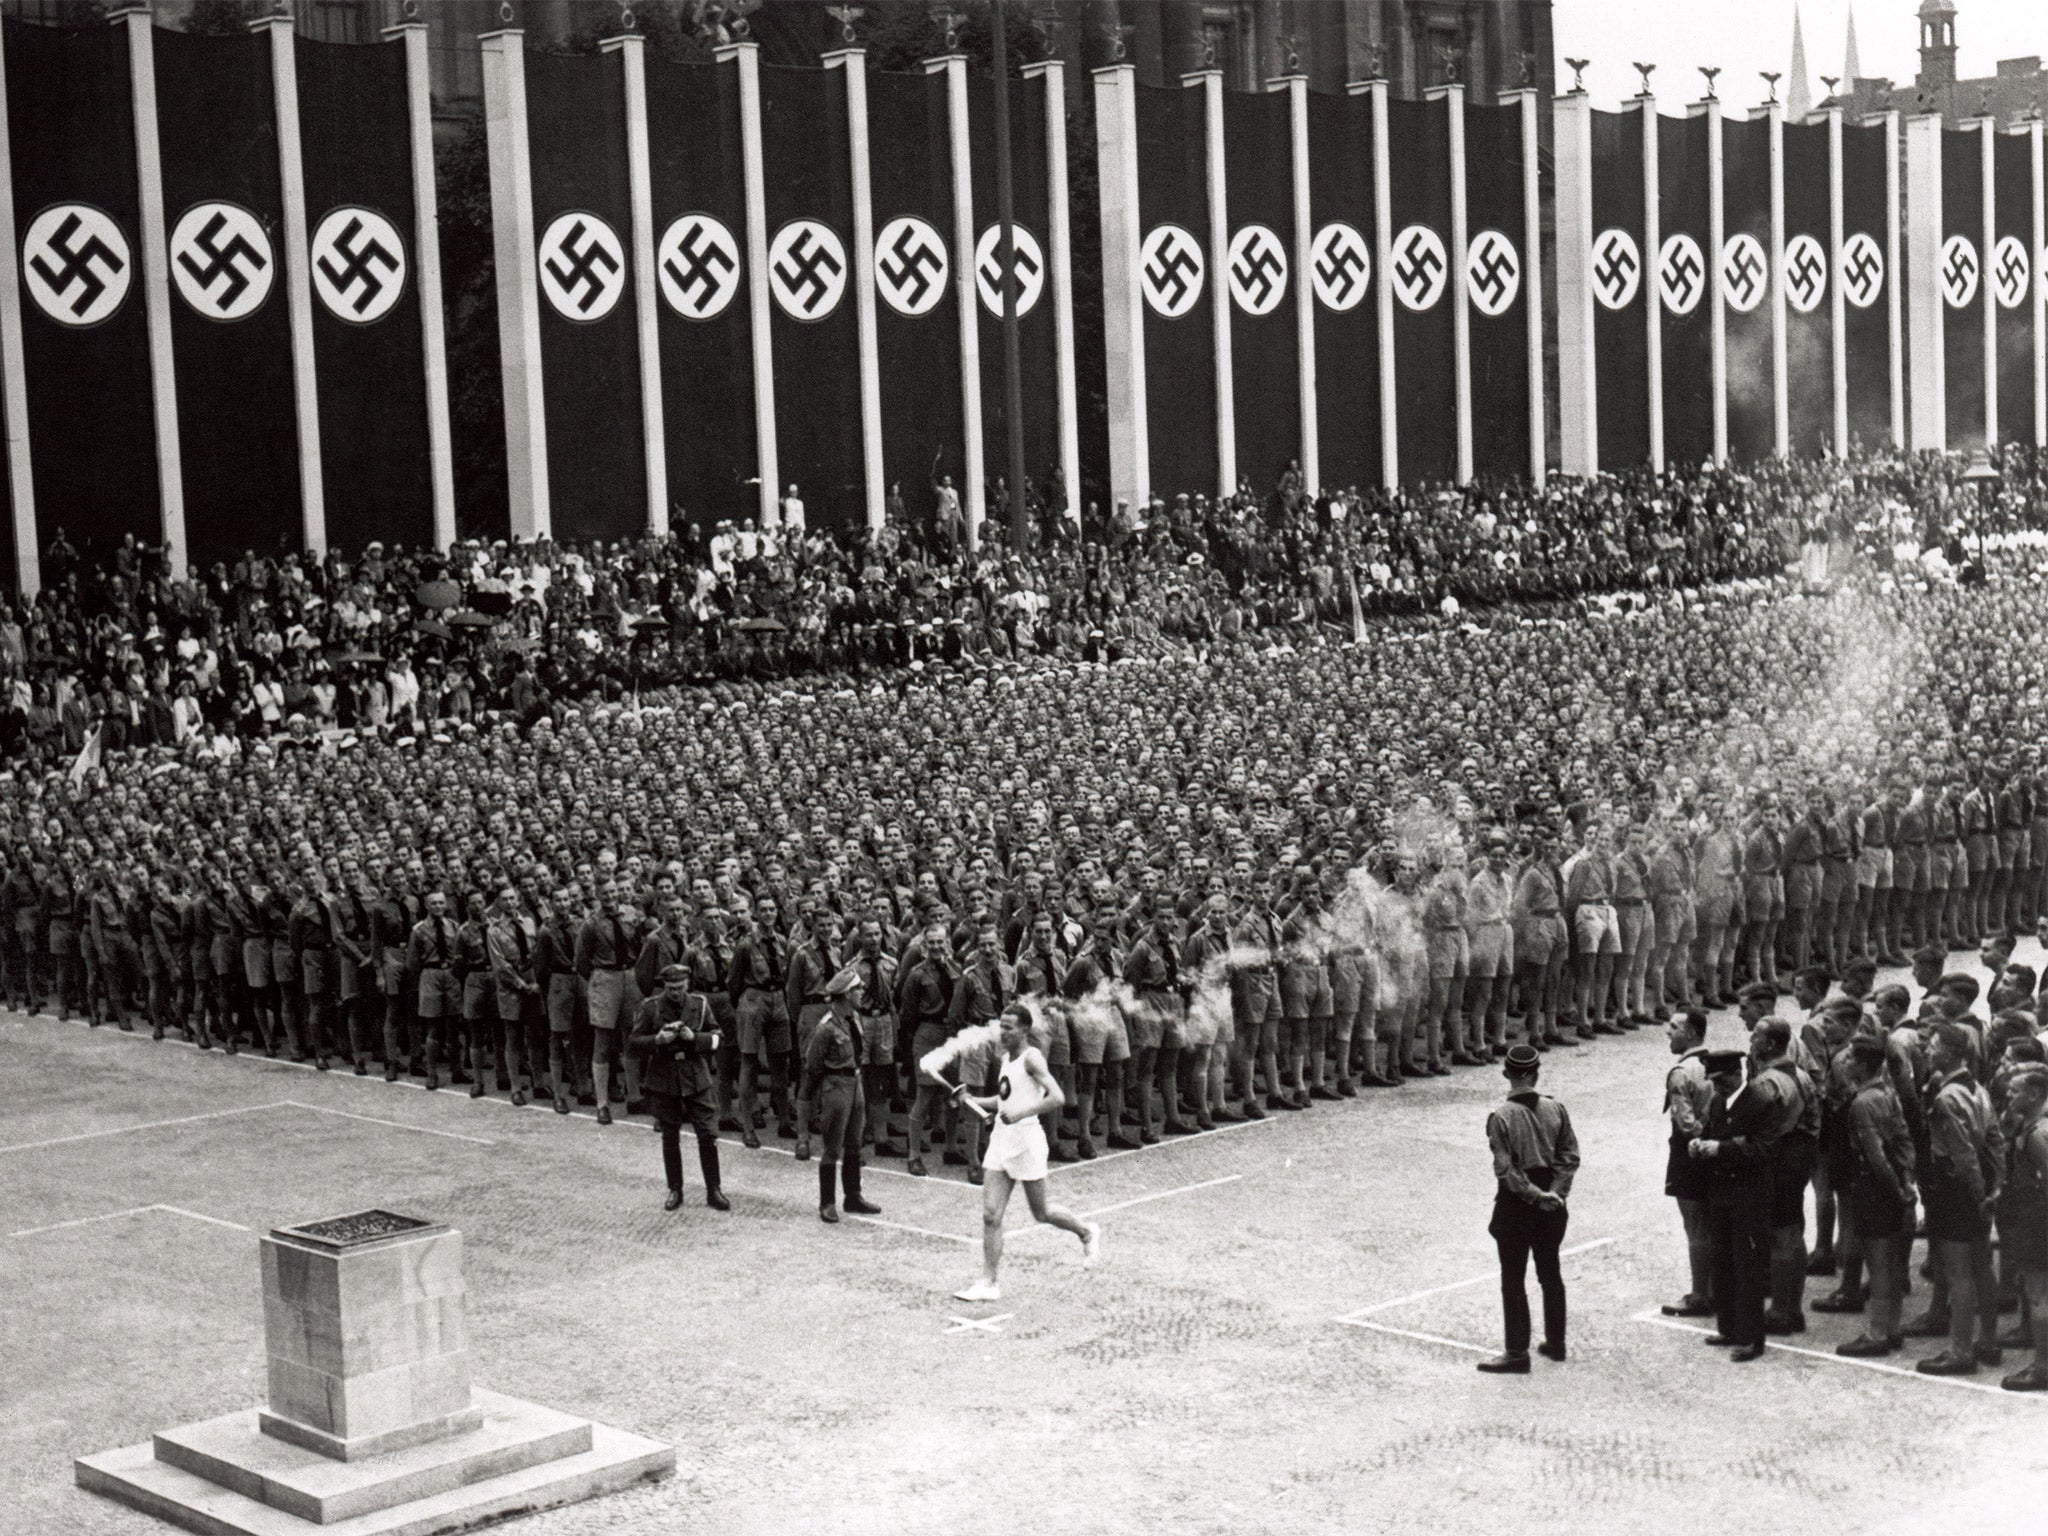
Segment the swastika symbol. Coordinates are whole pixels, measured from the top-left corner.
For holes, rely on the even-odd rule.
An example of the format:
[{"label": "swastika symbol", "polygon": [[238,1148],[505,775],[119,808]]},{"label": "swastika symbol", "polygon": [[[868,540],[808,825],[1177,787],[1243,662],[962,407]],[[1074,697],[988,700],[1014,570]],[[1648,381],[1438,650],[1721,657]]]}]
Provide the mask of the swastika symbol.
[{"label": "swastika symbol", "polygon": [[626,256],[616,234],[602,218],[580,210],[563,213],[552,221],[540,242],[538,267],[542,286],[554,308],[566,319],[581,323],[598,321],[610,313],[625,290]]},{"label": "swastika symbol", "polygon": [[1254,316],[1269,314],[1281,302],[1287,287],[1288,265],[1284,246],[1274,232],[1266,226],[1254,224],[1241,227],[1232,240],[1228,251],[1230,284],[1233,296],[1241,309]]},{"label": "swastika symbol", "polygon": [[1396,237],[1391,248],[1390,267],[1395,294],[1408,309],[1418,312],[1429,310],[1440,297],[1447,283],[1449,270],[1441,238],[1428,226],[1416,224],[1405,227]]},{"label": "swastika symbol", "polygon": [[771,244],[769,254],[770,287],[783,310],[797,320],[813,321],[825,318],[835,310],[846,288],[848,262],[838,233],[817,220],[798,219],[782,226]]},{"label": "swastika symbol", "polygon": [[1706,286],[1704,260],[1697,244],[1689,234],[1679,233],[1666,239],[1658,256],[1659,286],[1666,310],[1675,315],[1687,315],[1697,304]]},{"label": "swastika symbol", "polygon": [[1825,294],[1827,265],[1824,253],[1817,239],[1809,234],[1799,234],[1785,246],[1783,271],[1786,295],[1793,308],[1801,314],[1811,313],[1817,308]]},{"label": "swastika symbol", "polygon": [[[1749,313],[1755,309],[1764,296],[1767,284],[1767,264],[1761,244],[1748,232],[1740,232],[1726,240],[1723,249],[1721,270],[1723,294],[1730,308],[1740,313]],[[1689,298],[1685,303],[1670,306],[1677,312],[1682,313],[1693,307]]]},{"label": "swastika symbol", "polygon": [[656,270],[665,301],[685,319],[708,320],[723,311],[738,291],[741,269],[739,247],[733,235],[722,222],[708,214],[693,212],[677,217],[664,233],[656,253]]},{"label": "swastika symbol", "polygon": [[1844,296],[1858,308],[1868,308],[1876,299],[1882,290],[1884,278],[1884,255],[1876,242],[1868,233],[1859,231],[1844,242],[1841,255],[1839,279]]},{"label": "swastika symbol", "polygon": [[1637,245],[1627,230],[1611,227],[1601,232],[1592,245],[1591,266],[1595,295],[1603,306],[1611,310],[1624,309],[1635,297],[1643,272]]},{"label": "swastika symbol", "polygon": [[260,307],[271,288],[275,274],[268,234],[253,213],[238,206],[223,202],[207,202],[188,209],[178,221],[169,243],[173,272],[181,295],[195,311],[210,319],[233,321],[246,317]]},{"label": "swastika symbol", "polygon": [[127,242],[116,222],[101,210],[82,204],[65,204],[47,209],[30,222],[23,246],[26,284],[42,312],[65,326],[87,327],[108,319],[125,297],[132,275]]},{"label": "swastika symbol", "polygon": [[1473,304],[1487,317],[1498,317],[1512,305],[1519,291],[1519,257],[1513,244],[1501,231],[1489,229],[1479,232],[1468,245],[1466,266],[1467,290]]},{"label": "swastika symbol", "polygon": [[1311,279],[1319,299],[1329,309],[1340,312],[1349,310],[1362,301],[1370,281],[1371,257],[1369,248],[1358,230],[1346,223],[1332,222],[1322,227],[1312,241],[1310,255]]},{"label": "swastika symbol", "polygon": [[344,207],[329,211],[316,228],[311,244],[314,285],[327,309],[344,321],[363,325],[381,319],[395,305],[403,289],[406,276],[404,246],[395,227],[381,215],[368,209]]},{"label": "swastika symbol", "polygon": [[2025,247],[2017,237],[2007,235],[1999,240],[1994,248],[1991,267],[1994,289],[1998,304],[2004,308],[2016,308],[2027,295],[2031,275]]},{"label": "swastika symbol", "polygon": [[1951,308],[1965,308],[1975,299],[1979,278],[1979,266],[1975,248],[1966,236],[1959,234],[1948,237],[1942,246],[1940,256],[1940,277],[1945,300]]},{"label": "swastika symbol", "polygon": [[914,317],[927,313],[944,298],[949,263],[944,242],[931,224],[914,216],[901,216],[888,222],[877,237],[875,265],[878,287],[891,308],[904,315]]},{"label": "swastika symbol", "polygon": [[1189,232],[1178,225],[1164,224],[1155,227],[1146,237],[1140,252],[1141,279],[1147,301],[1156,312],[1166,318],[1177,318],[1187,313],[1199,299],[1204,281],[1204,264],[1200,246]]},{"label": "swastika symbol", "polygon": [[[1029,229],[1020,224],[1012,223],[1012,277],[1014,285],[1016,314],[1021,317],[1032,310],[1043,292],[1046,276],[1044,255],[1036,238]],[[1001,316],[1003,304],[1003,292],[1000,225],[989,225],[982,233],[976,245],[976,285],[982,304],[993,314]]]}]

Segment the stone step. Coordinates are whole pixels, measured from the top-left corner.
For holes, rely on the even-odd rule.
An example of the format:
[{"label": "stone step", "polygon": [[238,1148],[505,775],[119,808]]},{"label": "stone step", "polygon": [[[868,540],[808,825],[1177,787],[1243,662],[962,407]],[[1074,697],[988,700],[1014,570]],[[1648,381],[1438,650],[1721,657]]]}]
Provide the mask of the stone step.
[{"label": "stone step", "polygon": [[[74,1467],[77,1485],[204,1536],[287,1536],[317,1532],[327,1536],[433,1536],[521,1513],[573,1503],[673,1473],[676,1458],[672,1447],[607,1426],[568,1419],[589,1433],[589,1449],[542,1462],[487,1473],[476,1480],[414,1492],[403,1501],[322,1520],[304,1517],[157,1457],[147,1442],[76,1460]],[[373,1470],[379,1457],[367,1462],[326,1464],[344,1474]],[[551,1411],[487,1394],[537,1415]],[[402,1460],[433,1447],[420,1447],[393,1457]],[[348,1494],[348,1489],[323,1490],[321,1498]]]},{"label": "stone step", "polygon": [[326,1524],[590,1450],[591,1433],[588,1421],[488,1391],[476,1391],[473,1406],[483,1414],[478,1428],[385,1454],[343,1462],[261,1432],[254,1409],[160,1433],[152,1437],[156,1459],[301,1518]]}]

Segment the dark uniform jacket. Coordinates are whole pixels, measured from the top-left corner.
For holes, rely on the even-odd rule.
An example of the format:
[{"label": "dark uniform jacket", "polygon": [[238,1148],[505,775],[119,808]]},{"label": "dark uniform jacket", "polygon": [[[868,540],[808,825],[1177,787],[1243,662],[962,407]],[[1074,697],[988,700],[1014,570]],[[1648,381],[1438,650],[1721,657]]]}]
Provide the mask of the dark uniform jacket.
[{"label": "dark uniform jacket", "polygon": [[[662,992],[641,1003],[627,1046],[640,1056],[642,1091],[682,1099],[713,1091],[712,1062],[709,1037],[716,1029],[707,1000],[701,994],[690,993],[678,1004]],[[657,1037],[664,1028],[679,1021],[682,1027],[669,1045],[657,1045]]]}]

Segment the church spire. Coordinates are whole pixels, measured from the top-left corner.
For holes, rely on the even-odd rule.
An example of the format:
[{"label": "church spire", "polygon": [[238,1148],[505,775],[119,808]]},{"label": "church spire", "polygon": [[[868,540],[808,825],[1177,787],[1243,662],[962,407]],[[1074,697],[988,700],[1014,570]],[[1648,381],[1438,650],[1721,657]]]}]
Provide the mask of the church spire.
[{"label": "church spire", "polygon": [[1795,3],[1792,53],[1785,111],[1787,121],[1795,123],[1802,122],[1810,111],[1812,105],[1800,12]]},{"label": "church spire", "polygon": [[1853,5],[1848,7],[1847,18],[1846,41],[1844,69],[1844,79],[1852,90],[1855,81],[1861,77]]}]

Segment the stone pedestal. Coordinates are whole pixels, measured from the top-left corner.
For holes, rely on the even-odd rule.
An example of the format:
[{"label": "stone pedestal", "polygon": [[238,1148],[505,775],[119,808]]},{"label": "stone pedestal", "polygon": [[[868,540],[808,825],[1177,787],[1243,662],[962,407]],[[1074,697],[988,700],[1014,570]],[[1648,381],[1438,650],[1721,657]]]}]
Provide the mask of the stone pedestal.
[{"label": "stone pedestal", "polygon": [[271,1232],[260,1240],[270,1398],[268,1406],[160,1433],[149,1442],[76,1461],[77,1483],[197,1532],[276,1534],[322,1527],[338,1533],[419,1536],[469,1527],[501,1516],[571,1502],[674,1471],[674,1451],[658,1443],[471,1386],[459,1233],[444,1225],[376,1210]]}]

